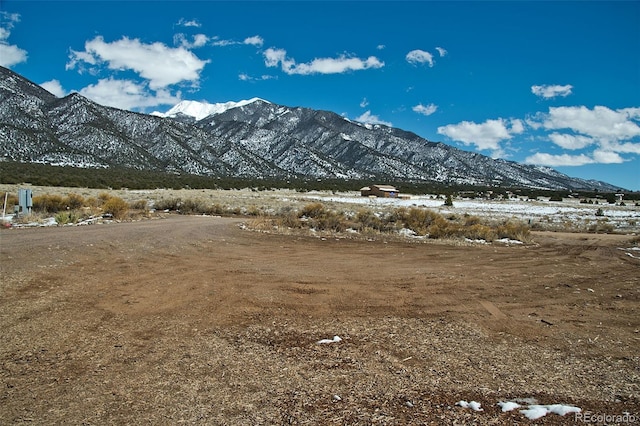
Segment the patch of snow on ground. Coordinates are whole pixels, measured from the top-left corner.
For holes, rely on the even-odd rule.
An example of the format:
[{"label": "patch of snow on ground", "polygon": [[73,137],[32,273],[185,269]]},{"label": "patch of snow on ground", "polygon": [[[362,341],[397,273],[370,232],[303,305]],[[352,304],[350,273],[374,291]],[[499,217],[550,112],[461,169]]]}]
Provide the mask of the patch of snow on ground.
[{"label": "patch of snow on ground", "polygon": [[[582,412],[581,408],[569,405],[559,404],[542,405],[531,399],[517,399],[522,403],[529,404],[519,412],[530,420],[535,420],[545,416],[548,414],[556,414],[562,416],[571,413],[580,413]],[[514,401],[501,401],[496,404],[501,408],[501,412],[509,412],[523,407],[522,405]],[[475,411],[483,411],[480,406],[480,403],[473,401],[469,402],[462,400],[456,403],[455,405],[465,408],[469,408]]]},{"label": "patch of snow on ground", "polygon": [[403,228],[399,230],[398,233],[399,234],[406,237],[413,237],[417,236],[417,233],[414,231],[410,229],[406,228]]},{"label": "patch of snow on ground", "polygon": [[[585,204],[576,199],[566,199],[562,202],[553,202],[541,200],[526,200],[520,199],[498,200],[463,199],[454,199],[452,207],[444,206],[444,198],[438,198],[434,195],[413,195],[409,198],[386,198],[364,197],[355,192],[333,193],[318,191],[312,191],[303,196],[309,200],[385,207],[421,207],[435,210],[442,214],[465,214],[496,219],[517,219],[530,223],[539,222],[545,224],[556,224],[560,226],[566,223],[581,224],[585,227],[601,220],[617,228],[623,228],[633,232],[639,231],[640,211],[637,207],[628,205],[624,206],[605,204]],[[596,212],[601,209],[605,215],[601,217],[596,216]]]},{"label": "patch of snow on ground", "polygon": [[503,239],[498,239],[494,241],[505,244],[523,244],[523,242],[518,240],[515,240],[507,238],[501,238]]},{"label": "patch of snow on ground", "polygon": [[483,239],[473,239],[465,238],[466,243],[467,242],[479,244],[487,244],[487,241]]},{"label": "patch of snow on ground", "polygon": [[583,410],[577,407],[560,404],[553,404],[551,405],[530,405],[526,410],[520,410],[521,413],[530,420],[534,420],[545,416],[550,413],[556,414],[562,416],[563,416],[569,413],[579,413]]},{"label": "patch of snow on ground", "polygon": [[509,402],[499,402],[498,404],[501,408],[502,412],[508,412],[521,407],[521,405],[515,402],[507,401]]},{"label": "patch of snow on ground", "polygon": [[529,409],[520,410],[520,413],[524,415],[526,417],[531,420],[535,420],[545,416],[549,412],[543,406],[537,405],[533,405],[528,408]]},{"label": "patch of snow on ground", "polygon": [[479,402],[473,401],[468,402],[463,400],[456,402],[456,405],[460,406],[464,408],[469,408],[475,411],[485,411],[481,408],[481,404]]},{"label": "patch of snow on ground", "polygon": [[54,217],[50,217],[44,219],[40,221],[35,221],[26,223],[18,224],[13,224],[13,227],[17,228],[26,227],[41,227],[56,226],[58,225],[55,218]]},{"label": "patch of snow on ground", "polygon": [[640,259],[640,256],[637,256],[632,253],[633,252],[640,252],[640,247],[634,247],[626,248],[620,247],[619,250],[625,251],[625,254],[630,257],[636,259]]},{"label": "patch of snow on ground", "polygon": [[323,339],[318,341],[317,344],[324,344],[337,343],[342,341],[342,339],[338,336],[337,335],[332,338],[334,339]]}]

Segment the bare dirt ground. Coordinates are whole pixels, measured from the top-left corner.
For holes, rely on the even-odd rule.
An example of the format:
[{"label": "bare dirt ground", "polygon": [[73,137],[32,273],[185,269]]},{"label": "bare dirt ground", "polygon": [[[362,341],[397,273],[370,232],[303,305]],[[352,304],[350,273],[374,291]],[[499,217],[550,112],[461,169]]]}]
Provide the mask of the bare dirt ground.
[{"label": "bare dirt ground", "polygon": [[[240,219],[172,216],[166,219],[103,225],[0,230],[0,423],[63,424],[449,424],[529,424],[518,410],[502,414],[496,402],[534,397],[542,404],[566,403],[595,414],[618,415],[627,412],[640,417],[640,259],[621,249],[631,245],[629,236],[546,233],[535,233],[535,244],[516,246],[461,246],[394,241],[371,241],[262,234],[239,229]],[[574,415],[548,415],[535,424],[575,424]],[[460,400],[481,402],[483,413],[454,405]],[[321,345],[316,341],[338,335],[343,341]]]}]

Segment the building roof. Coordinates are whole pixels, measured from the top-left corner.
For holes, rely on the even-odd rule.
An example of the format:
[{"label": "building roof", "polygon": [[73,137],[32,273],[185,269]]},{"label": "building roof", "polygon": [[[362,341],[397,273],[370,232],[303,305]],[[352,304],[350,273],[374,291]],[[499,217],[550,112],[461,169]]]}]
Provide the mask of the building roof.
[{"label": "building roof", "polygon": [[385,191],[397,191],[397,190],[394,186],[388,185],[372,185],[375,187],[380,190]]}]

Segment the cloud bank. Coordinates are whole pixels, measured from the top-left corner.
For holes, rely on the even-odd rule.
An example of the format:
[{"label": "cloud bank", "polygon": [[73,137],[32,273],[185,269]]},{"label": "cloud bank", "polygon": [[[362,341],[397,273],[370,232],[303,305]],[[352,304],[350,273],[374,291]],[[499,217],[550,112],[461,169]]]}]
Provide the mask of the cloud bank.
[{"label": "cloud bank", "polygon": [[614,110],[604,106],[596,106],[592,109],[582,106],[571,106],[550,108],[548,113],[536,116],[538,126],[545,130],[554,131],[547,136],[549,141],[556,146],[566,150],[576,151],[590,147],[594,148],[592,152],[572,155],[567,153],[555,154],[540,152],[533,154],[525,159],[525,163],[555,166],[578,166],[586,164],[614,164],[626,161],[622,154],[640,154],[640,143],[637,139],[640,135],[640,108],[626,108]]},{"label": "cloud bank", "polygon": [[95,38],[86,42],[84,51],[72,51],[66,69],[73,69],[81,63],[92,65],[106,64],[110,70],[131,70],[148,81],[150,89],[160,89],[177,83],[188,82],[195,85],[199,81],[200,72],[209,61],[200,59],[190,51],[183,47],[172,48],[158,42],[149,44],[142,43],[139,39],[131,39],[127,37],[111,42],[105,42],[103,36],[96,36]]},{"label": "cloud bank", "polygon": [[[166,104],[174,104],[180,101],[180,92],[172,94],[172,86],[183,85],[198,87],[201,72],[209,61],[200,59],[188,49],[205,45],[209,40],[207,36],[200,34],[194,35],[190,41],[182,33],[173,37],[178,47],[171,47],[159,42],[151,43],[144,43],[139,40],[126,37],[107,43],[101,35],[85,42],[84,50],[80,51],[71,50],[66,68],[68,70],[76,69],[81,73],[88,71],[94,74],[100,73],[104,68],[118,72],[129,71],[137,75],[140,81],[130,79],[106,78],[79,90],[79,93],[101,104],[129,110],[156,106]],[[56,82],[48,82],[48,87],[63,93],[64,88],[56,86]],[[186,21],[183,26],[195,26]]]},{"label": "cloud bank", "polygon": [[[618,164],[629,160],[628,155],[640,155],[640,107],[613,109],[603,106],[589,108],[585,106],[564,106],[562,107],[550,107],[547,113],[538,113],[525,121],[518,119],[490,119],[480,123],[468,121],[438,127],[437,132],[465,145],[474,147],[479,150],[490,150],[493,157],[501,157],[506,155],[505,142],[509,141],[519,134],[522,141],[535,140],[539,143],[548,142],[547,149],[543,148],[525,158],[524,163],[555,167],[560,166],[580,166],[590,164]],[[546,94],[559,93],[556,89]]]}]

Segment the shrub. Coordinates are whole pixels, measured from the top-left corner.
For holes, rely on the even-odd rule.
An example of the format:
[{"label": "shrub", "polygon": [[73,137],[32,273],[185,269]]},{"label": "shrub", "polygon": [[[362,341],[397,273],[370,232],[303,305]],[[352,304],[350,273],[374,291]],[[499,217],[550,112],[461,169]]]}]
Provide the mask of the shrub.
[{"label": "shrub", "polygon": [[55,216],[55,220],[57,224],[62,225],[70,223],[77,223],[80,218],[80,216],[74,211],[60,211],[62,212],[58,212]]},{"label": "shrub", "polygon": [[195,199],[186,199],[178,205],[176,210],[179,210],[181,214],[200,214],[207,213],[209,210],[206,205],[202,200]]},{"label": "shrub", "polygon": [[495,230],[487,225],[483,225],[478,223],[474,223],[474,224],[464,227],[464,237],[475,240],[479,240],[492,241],[496,238],[497,234]]},{"label": "shrub", "polygon": [[306,218],[308,219],[307,223],[309,227],[319,230],[328,230],[338,232],[344,231],[347,227],[346,216],[342,213],[326,209],[322,203],[317,202],[305,205],[297,216],[300,218]]},{"label": "shrub", "polygon": [[453,202],[451,194],[447,194],[445,199],[444,206],[452,207],[453,206]]},{"label": "shrub", "polygon": [[124,218],[128,211],[129,207],[128,203],[122,199],[118,197],[111,197],[106,200],[102,206],[103,212],[107,214],[111,214],[115,219],[120,219]]},{"label": "shrub", "polygon": [[176,211],[180,209],[181,203],[181,198],[171,198],[169,199],[162,199],[154,201],[154,208],[157,210],[163,210]]},{"label": "shrub", "polygon": [[613,232],[614,228],[612,224],[608,223],[607,224],[607,220],[599,220],[595,222],[597,223],[590,225],[588,229],[590,232],[601,233],[599,232],[605,233],[609,233]]},{"label": "shrub", "polygon": [[33,210],[48,213],[55,213],[61,210],[66,210],[65,200],[59,195],[44,194],[39,196],[34,196],[32,200],[33,204]]},{"label": "shrub", "polygon": [[496,230],[498,238],[506,238],[525,242],[530,240],[530,228],[525,224],[521,222],[512,221],[508,221],[498,226]]},{"label": "shrub", "polygon": [[404,227],[410,229],[420,235],[425,235],[429,232],[429,228],[433,223],[433,222],[439,218],[443,219],[442,216],[437,213],[430,210],[418,208],[412,208],[408,209],[402,208],[398,208],[392,215],[392,220],[394,219],[398,222],[404,224]]},{"label": "shrub", "polygon": [[72,193],[67,195],[67,196],[64,200],[64,205],[65,203],[67,209],[75,210],[80,208],[84,206],[85,205],[85,201],[83,197],[81,195]]},{"label": "shrub", "polygon": [[374,214],[371,210],[365,209],[360,209],[356,214],[355,219],[357,229],[361,231],[365,229],[373,229],[381,231],[385,228],[382,220]]},{"label": "shrub", "polygon": [[319,218],[326,215],[326,210],[323,204],[319,202],[308,204],[304,206],[300,213],[300,217],[304,216],[310,218]]},{"label": "shrub", "polygon": [[140,210],[147,210],[147,201],[145,200],[138,200],[129,204],[131,209]]},{"label": "shrub", "polygon": [[473,226],[481,223],[481,219],[477,216],[466,216],[464,221],[464,225],[467,226]]},{"label": "shrub", "polygon": [[98,195],[97,200],[98,205],[102,205],[108,201],[112,196],[109,193],[103,192]]},{"label": "shrub", "polygon": [[448,238],[456,236],[461,236],[460,226],[456,223],[450,222],[440,215],[435,214],[437,215],[431,222],[427,228],[427,233],[429,236],[429,238],[439,239],[440,238]]},{"label": "shrub", "polygon": [[340,213],[338,213],[331,211],[327,211],[322,217],[316,218],[312,221],[313,227],[319,230],[328,230],[338,232],[344,231],[347,227],[344,215]]},{"label": "shrub", "polygon": [[250,216],[262,216],[264,213],[260,208],[255,205],[252,205],[248,208],[247,213]]}]

